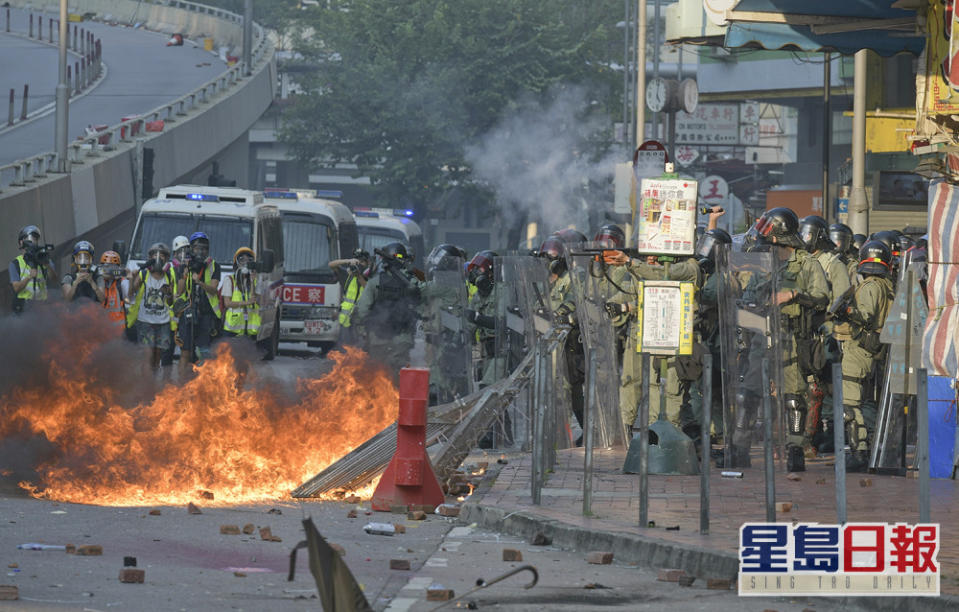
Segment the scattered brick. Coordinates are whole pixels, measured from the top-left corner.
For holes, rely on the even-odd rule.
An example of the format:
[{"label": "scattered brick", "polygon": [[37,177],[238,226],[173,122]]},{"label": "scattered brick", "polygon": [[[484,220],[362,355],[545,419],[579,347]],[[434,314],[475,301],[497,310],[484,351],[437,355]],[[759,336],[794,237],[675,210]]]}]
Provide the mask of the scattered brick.
[{"label": "scattered brick", "polygon": [[72,544],[66,544],[65,546],[65,550],[66,554],[75,554],[76,552],[76,546]]},{"label": "scattered brick", "polygon": [[825,485],[826,483],[826,479],[824,478],[820,478],[822,479],[817,479],[816,482],[817,485]]},{"label": "scattered brick", "polygon": [[270,541],[272,537],[272,532],[270,527],[266,526],[259,529],[259,534],[262,540],[266,541]]},{"label": "scattered brick", "polygon": [[256,529],[254,524],[250,523],[249,524],[245,524],[242,529],[243,534],[248,535],[250,535],[254,533]]},{"label": "scattered brick", "polygon": [[503,549],[502,553],[502,557],[503,561],[508,562],[519,562],[523,561],[523,557],[521,551],[513,549]]},{"label": "scattered brick", "polygon": [[390,570],[410,570],[411,568],[410,561],[407,559],[390,559]]},{"label": "scattered brick", "polygon": [[191,502],[192,503],[188,503],[187,508],[188,514],[195,515],[203,514],[202,513],[202,512],[196,505]]},{"label": "scattered brick", "polygon": [[410,511],[407,516],[408,520],[417,520],[417,521],[426,519],[426,513],[421,510],[416,510],[414,511]]},{"label": "scattered brick", "polygon": [[439,515],[447,517],[455,517],[459,516],[460,511],[460,507],[456,505],[450,504],[442,504],[437,507],[436,511]]},{"label": "scattered brick", "polygon": [[103,552],[102,546],[98,545],[87,545],[76,548],[76,554],[82,556],[101,556]]},{"label": "scattered brick", "polygon": [[347,518],[357,518],[358,514],[356,510],[355,509],[351,509],[347,514]]},{"label": "scattered brick", "polygon": [[731,589],[732,581],[728,579],[707,579],[707,589],[712,590],[727,590]]},{"label": "scattered brick", "polygon": [[212,492],[203,490],[205,491],[200,491],[200,497],[207,500],[212,500],[214,499],[214,495]]},{"label": "scattered brick", "polygon": [[393,526],[396,534],[402,534],[406,533],[406,526],[403,524],[397,523],[393,523]]},{"label": "scattered brick", "polygon": [[341,556],[345,556],[346,552],[344,548],[340,545],[335,543],[327,542],[328,545]]},{"label": "scattered brick", "polygon": [[777,512],[787,513],[791,511],[793,504],[790,502],[777,502],[775,508]]},{"label": "scattered brick", "polygon": [[143,569],[133,568],[122,568],[119,573],[119,581],[122,583],[137,583],[141,584],[144,583],[145,576],[145,572]]},{"label": "scattered brick", "polygon": [[919,477],[919,472],[915,470],[909,470],[906,475],[907,478],[912,479],[918,479]]},{"label": "scattered brick", "polygon": [[10,563],[9,565],[8,563],[8,568],[17,568],[19,567],[17,563]]},{"label": "scattered brick", "polygon": [[347,503],[354,504],[360,503],[361,499],[357,496],[352,494],[348,496],[343,500]]},{"label": "scattered brick", "polygon": [[220,534],[227,535],[240,535],[241,533],[239,526],[227,524],[228,525],[220,525]]},{"label": "scattered brick", "polygon": [[234,571],[234,576],[237,577],[246,577],[247,575],[246,573],[239,571]]},{"label": "scattered brick", "polygon": [[0,600],[19,600],[18,587],[14,585],[0,585]]},{"label": "scattered brick", "polygon": [[151,510],[150,510],[148,514],[152,516],[159,516],[162,514],[160,509],[155,509]]},{"label": "scattered brick", "polygon": [[453,589],[437,588],[427,588],[427,601],[448,601],[453,599],[455,595]]},{"label": "scattered brick", "polygon": [[552,538],[542,533],[536,533],[532,540],[531,544],[535,546],[547,546],[552,544]]},{"label": "scattered brick", "polygon": [[272,508],[266,513],[271,514],[281,515],[282,513],[281,509],[276,508]]},{"label": "scattered brick", "polygon": [[770,609],[766,609],[762,612],[778,612],[778,610]]},{"label": "scattered brick", "polygon": [[864,479],[860,479],[859,483],[861,487],[865,488],[867,487],[871,487],[872,485],[872,480],[868,478]]},{"label": "scattered brick", "polygon": [[696,577],[688,575],[684,575],[679,578],[678,582],[680,587],[691,587],[695,581]]},{"label": "scattered brick", "polygon": [[477,462],[476,466],[478,469],[482,469],[484,470],[488,468],[489,463],[484,461],[485,462]]},{"label": "scattered brick", "polygon": [[793,481],[800,481],[803,479],[798,474],[794,473],[788,473],[787,478],[788,480]]},{"label": "scattered brick", "polygon": [[592,551],[587,554],[586,561],[591,564],[606,565],[611,564],[613,560],[613,553],[609,551]]},{"label": "scattered brick", "polygon": [[282,538],[274,535],[268,540],[271,542],[278,542],[276,543],[282,542]]},{"label": "scattered brick", "polygon": [[390,512],[396,514],[404,514],[409,511],[408,507],[404,505],[390,505]]},{"label": "scattered brick", "polygon": [[665,568],[658,570],[657,580],[665,582],[678,582],[682,577],[686,576],[685,571],[681,569],[671,569]]}]

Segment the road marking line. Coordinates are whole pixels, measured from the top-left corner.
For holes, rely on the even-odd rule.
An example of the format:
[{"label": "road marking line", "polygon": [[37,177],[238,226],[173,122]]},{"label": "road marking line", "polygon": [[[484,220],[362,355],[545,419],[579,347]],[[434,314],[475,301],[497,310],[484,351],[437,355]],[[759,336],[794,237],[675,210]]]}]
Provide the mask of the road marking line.
[{"label": "road marking line", "polygon": [[401,597],[399,598],[394,598],[385,609],[387,611],[404,612],[408,611],[411,607],[419,601],[418,599]]},{"label": "road marking line", "polygon": [[447,538],[464,538],[469,536],[472,532],[474,528],[468,527],[455,527],[447,534]]},{"label": "road marking line", "polygon": [[446,558],[429,558],[425,563],[426,566],[431,567],[447,567],[448,561]]},{"label": "road marking line", "polygon": [[410,579],[406,585],[400,590],[423,590],[428,588],[432,584],[433,580],[431,577],[425,576],[418,576]]}]

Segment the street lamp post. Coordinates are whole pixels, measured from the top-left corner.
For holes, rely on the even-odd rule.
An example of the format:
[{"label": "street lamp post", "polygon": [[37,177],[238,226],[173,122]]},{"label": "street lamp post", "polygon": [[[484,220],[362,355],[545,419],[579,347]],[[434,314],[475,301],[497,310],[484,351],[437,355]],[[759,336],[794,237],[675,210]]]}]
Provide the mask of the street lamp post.
[{"label": "street lamp post", "polygon": [[55,93],[55,149],[57,156],[56,168],[58,172],[64,173],[69,170],[67,155],[69,103],[69,87],[67,83],[67,0],[60,0],[59,7],[59,39],[58,43],[59,59],[58,82]]}]

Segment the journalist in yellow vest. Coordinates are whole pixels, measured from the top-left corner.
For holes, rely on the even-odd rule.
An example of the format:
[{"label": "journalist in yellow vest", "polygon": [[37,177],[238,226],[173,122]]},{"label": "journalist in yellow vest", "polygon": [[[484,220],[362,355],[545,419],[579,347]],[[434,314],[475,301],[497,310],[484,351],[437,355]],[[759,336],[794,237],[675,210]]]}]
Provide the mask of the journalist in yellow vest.
[{"label": "journalist in yellow vest", "polygon": [[41,244],[40,240],[41,236],[39,228],[34,225],[27,225],[20,230],[18,236],[18,247],[21,253],[8,265],[13,297],[12,310],[16,313],[22,313],[28,301],[46,301],[48,297],[48,283],[57,281],[58,277],[50,258],[54,246]]},{"label": "journalist in yellow vest", "polygon": [[224,277],[220,287],[226,309],[223,328],[225,333],[230,336],[250,337],[255,340],[259,330],[261,322],[258,300],[258,290],[255,273],[252,269],[252,264],[255,258],[254,252],[249,247],[241,247],[235,252],[233,260],[233,273]]}]

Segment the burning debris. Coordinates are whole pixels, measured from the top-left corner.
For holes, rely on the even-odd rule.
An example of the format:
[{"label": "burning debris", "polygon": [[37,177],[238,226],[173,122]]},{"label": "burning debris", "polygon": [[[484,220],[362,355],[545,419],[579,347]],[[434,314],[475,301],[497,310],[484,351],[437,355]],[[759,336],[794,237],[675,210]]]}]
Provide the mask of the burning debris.
[{"label": "burning debris", "polygon": [[180,385],[168,385],[152,394],[153,380],[140,382],[134,361],[143,360],[138,347],[119,339],[103,318],[80,309],[51,308],[0,323],[0,333],[8,340],[0,351],[9,367],[0,380],[0,461],[31,495],[52,500],[120,506],[182,504],[202,498],[207,505],[263,501],[280,498],[394,420],[397,393],[388,375],[370,366],[364,353],[353,349],[330,354],[333,370],[317,379],[300,380],[293,386],[248,375],[241,387],[236,381],[246,368],[226,343],[219,346],[216,357],[197,367],[194,378]]}]

